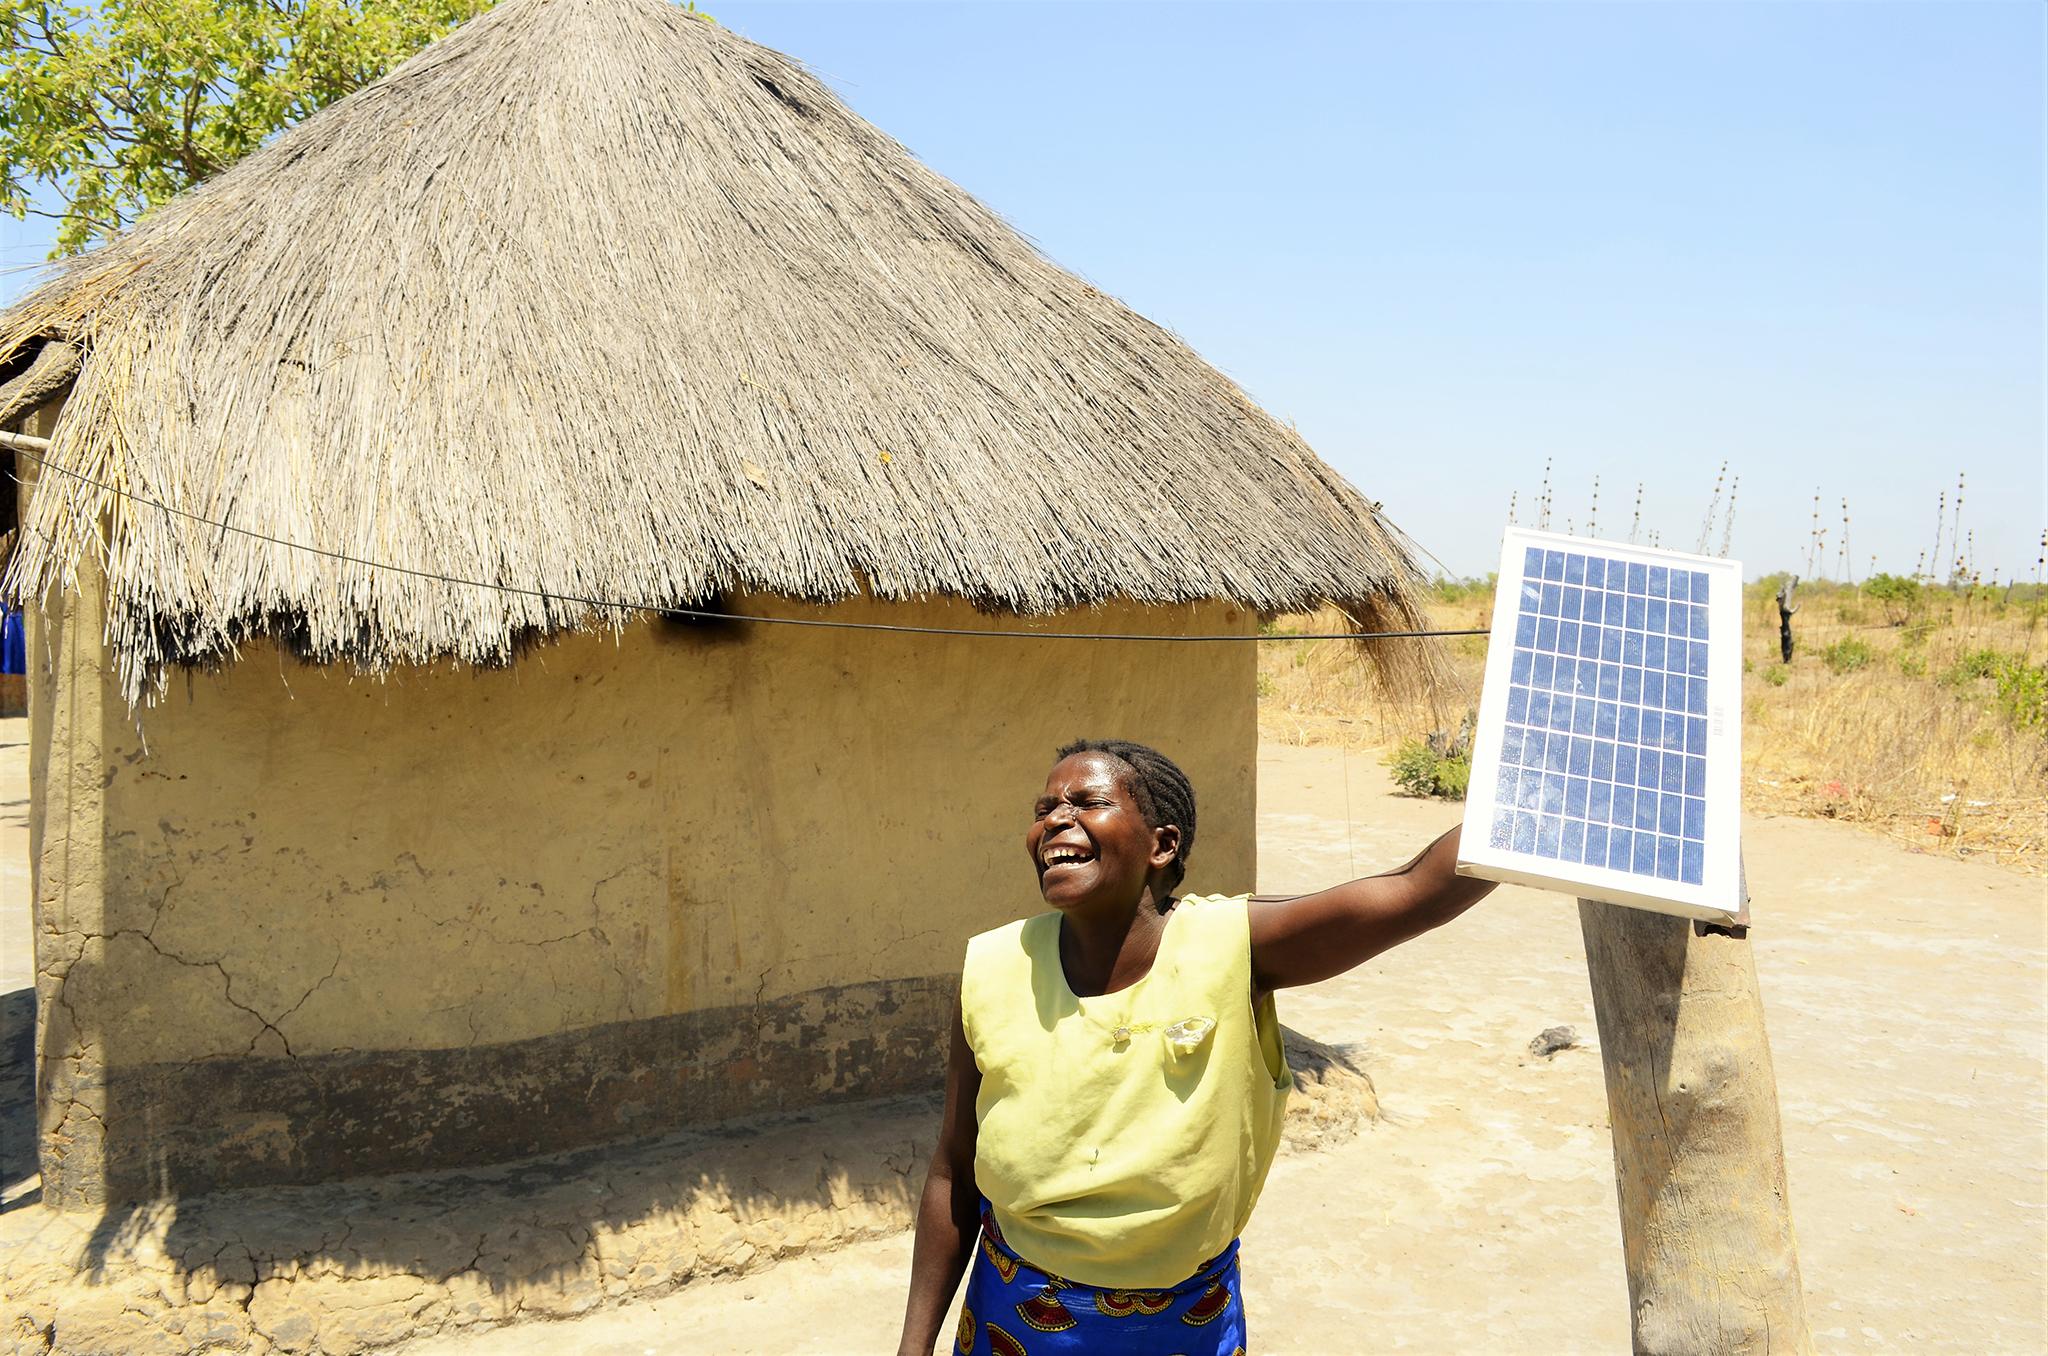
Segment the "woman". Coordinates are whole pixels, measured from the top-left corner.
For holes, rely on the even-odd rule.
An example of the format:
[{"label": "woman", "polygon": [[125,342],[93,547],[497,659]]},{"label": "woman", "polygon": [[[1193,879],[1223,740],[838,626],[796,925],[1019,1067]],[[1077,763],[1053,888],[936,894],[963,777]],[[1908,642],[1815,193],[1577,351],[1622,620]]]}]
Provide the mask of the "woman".
[{"label": "woman", "polygon": [[1456,829],[1398,870],[1299,898],[1175,897],[1197,829],[1193,789],[1177,766],[1153,749],[1123,741],[1082,741],[1059,751],[1025,840],[1049,912],[974,937],[967,948],[940,1135],[921,1200],[900,1356],[929,1356],[962,1272],[974,1266],[953,1347],[964,1356],[1051,1356],[1055,1353],[1243,1352],[1245,1341],[1236,1241],[1272,1165],[1288,1083],[1272,994],[1333,976],[1461,914],[1493,887],[1455,874]]}]

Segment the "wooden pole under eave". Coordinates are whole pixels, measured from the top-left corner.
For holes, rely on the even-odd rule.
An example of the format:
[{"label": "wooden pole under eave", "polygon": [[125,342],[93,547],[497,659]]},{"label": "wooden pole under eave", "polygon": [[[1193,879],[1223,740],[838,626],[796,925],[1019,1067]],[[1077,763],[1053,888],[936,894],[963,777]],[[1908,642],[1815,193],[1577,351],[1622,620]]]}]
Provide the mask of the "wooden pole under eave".
[{"label": "wooden pole under eave", "polygon": [[1747,935],[1699,934],[1687,919],[1583,899],[1579,901],[1610,1109],[1634,1351],[1649,1356],[1710,1356],[1812,1352],[1790,1211],[1776,1085]]}]

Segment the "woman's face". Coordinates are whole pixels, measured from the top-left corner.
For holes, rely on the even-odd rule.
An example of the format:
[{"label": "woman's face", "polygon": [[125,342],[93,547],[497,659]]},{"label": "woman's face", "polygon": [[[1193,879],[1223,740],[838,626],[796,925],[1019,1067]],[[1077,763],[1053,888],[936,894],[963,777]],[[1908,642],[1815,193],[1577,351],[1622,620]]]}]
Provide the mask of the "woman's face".
[{"label": "woman's face", "polygon": [[1178,845],[1178,828],[1149,826],[1126,782],[1130,772],[1120,760],[1100,752],[1084,752],[1068,757],[1053,767],[1036,807],[1026,843],[1045,901],[1061,910],[1090,905],[1130,908],[1140,898],[1151,871],[1171,865]]}]

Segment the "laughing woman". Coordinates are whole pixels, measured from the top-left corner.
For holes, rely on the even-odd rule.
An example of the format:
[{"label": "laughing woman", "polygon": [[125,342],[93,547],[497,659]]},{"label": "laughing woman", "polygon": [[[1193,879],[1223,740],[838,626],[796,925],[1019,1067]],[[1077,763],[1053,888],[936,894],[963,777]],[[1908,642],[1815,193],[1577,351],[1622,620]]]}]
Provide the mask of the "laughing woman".
[{"label": "laughing woman", "polygon": [[1036,805],[1025,843],[1049,912],[973,937],[967,949],[940,1136],[919,1207],[901,1356],[930,1356],[955,1288],[973,1261],[955,1344],[962,1356],[1052,1356],[1056,1353],[1235,1353],[1246,1347],[1236,1243],[1274,1159],[1290,1077],[1282,1056],[1273,992],[1329,978],[1459,915],[1493,887],[1455,874],[1456,829],[1398,870],[1293,899],[1175,896],[1196,831],[1195,794],[1179,767],[1151,748],[1121,741],[1084,741],[1062,749]]}]

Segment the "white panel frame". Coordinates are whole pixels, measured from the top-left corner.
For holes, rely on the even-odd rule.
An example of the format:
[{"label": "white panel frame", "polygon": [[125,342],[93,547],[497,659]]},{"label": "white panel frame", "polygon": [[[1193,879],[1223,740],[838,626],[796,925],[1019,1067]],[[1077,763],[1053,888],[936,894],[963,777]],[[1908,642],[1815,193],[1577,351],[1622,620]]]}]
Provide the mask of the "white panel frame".
[{"label": "white panel frame", "polygon": [[[1473,745],[1471,774],[1457,870],[1460,874],[1513,883],[1720,924],[1746,924],[1740,853],[1742,574],[1740,562],[1512,527],[1505,531],[1483,687]],[[1495,848],[1490,844],[1524,562],[1531,547],[1704,572],[1709,575],[1706,830],[1701,883],[1697,886]]]}]

